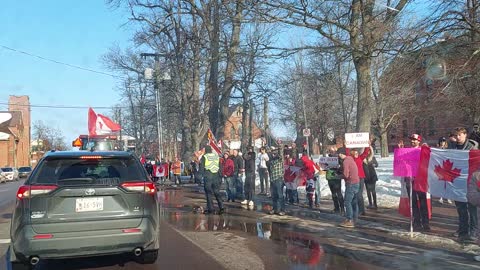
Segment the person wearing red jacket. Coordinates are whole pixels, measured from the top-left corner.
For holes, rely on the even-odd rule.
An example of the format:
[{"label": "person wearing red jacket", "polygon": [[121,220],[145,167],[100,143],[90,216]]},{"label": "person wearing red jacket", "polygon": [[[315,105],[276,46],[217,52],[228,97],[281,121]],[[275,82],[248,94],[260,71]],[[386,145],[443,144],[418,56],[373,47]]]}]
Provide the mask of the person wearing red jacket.
[{"label": "person wearing red jacket", "polygon": [[236,188],[235,182],[234,179],[234,162],[232,157],[230,157],[228,152],[224,153],[222,168],[222,176],[225,180],[227,196],[227,201],[229,202],[230,201],[235,202]]},{"label": "person wearing red jacket", "polygon": [[298,203],[298,197],[297,186],[295,182],[296,176],[295,171],[291,170],[290,166],[295,166],[295,159],[288,154],[287,154],[285,158],[284,167],[285,167],[284,174],[284,180],[286,188],[286,201],[290,204]]},{"label": "person wearing red jacket", "polygon": [[363,163],[364,161],[368,156],[370,152],[370,147],[366,147],[363,152],[360,156],[358,150],[354,150],[346,149],[346,151],[347,155],[351,155],[353,158],[355,163],[356,163],[358,170],[358,175],[360,179],[359,187],[359,191],[357,195],[359,215],[365,215],[365,207],[363,194],[365,177],[366,177],[363,167]]},{"label": "person wearing red jacket", "polygon": [[303,163],[303,167],[302,170],[306,178],[307,183],[306,185],[306,189],[307,197],[310,209],[311,208],[313,208],[313,197],[315,193],[315,167],[314,163],[307,155],[307,153],[304,153],[301,159]]}]

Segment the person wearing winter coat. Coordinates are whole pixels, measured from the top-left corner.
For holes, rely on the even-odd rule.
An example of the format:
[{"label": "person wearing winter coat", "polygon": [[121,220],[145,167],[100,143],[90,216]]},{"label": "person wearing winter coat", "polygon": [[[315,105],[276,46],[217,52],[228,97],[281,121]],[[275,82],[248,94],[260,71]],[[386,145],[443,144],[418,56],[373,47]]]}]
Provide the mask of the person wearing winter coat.
[{"label": "person wearing winter coat", "polygon": [[[456,206],[459,219],[459,227],[457,231],[458,235],[458,240],[462,242],[477,241],[478,220],[477,211],[477,207],[473,204],[469,202],[463,202],[455,201]],[[456,138],[456,149],[461,150],[471,150],[478,149],[478,144],[476,141],[467,139],[467,130],[462,127],[454,129],[454,133]]]},{"label": "person wearing winter coat", "polygon": [[359,215],[364,215],[365,213],[365,209],[364,202],[363,193],[365,182],[365,172],[363,168],[363,161],[366,159],[370,152],[370,147],[366,147],[361,155],[357,150],[352,150],[346,149],[347,155],[351,155],[353,158],[357,166],[360,179],[359,187],[359,191],[356,197],[357,197],[358,201]]},{"label": "person wearing winter coat", "polygon": [[291,166],[295,166],[295,159],[288,154],[287,154],[285,158],[284,167],[284,180],[286,188],[286,201],[290,204],[298,203],[298,197],[297,186],[295,182],[295,178],[296,178],[295,172],[291,169]]},{"label": "person wearing winter coat", "polygon": [[[342,179],[341,176],[342,168],[328,168],[326,174],[326,178],[332,195],[332,199],[334,206],[334,213],[339,213],[343,215],[345,211],[344,198],[341,189],[341,183]],[[336,147],[331,147],[329,150],[329,157],[339,157],[336,153],[337,150]]]},{"label": "person wearing winter coat", "polygon": [[247,152],[243,157],[244,160],[245,180],[244,190],[245,194],[245,200],[240,203],[244,205],[248,205],[253,207],[254,205],[253,197],[255,192],[255,167],[256,155],[252,147],[247,148]]},{"label": "person wearing winter coat", "polygon": [[355,222],[358,218],[358,204],[357,195],[359,192],[360,176],[359,178],[358,168],[352,156],[347,156],[346,153],[345,148],[341,148],[337,150],[339,158],[343,160],[343,168],[342,177],[345,181],[345,194],[346,216],[346,220],[339,225],[342,227],[352,228],[355,227]]},{"label": "person wearing winter coat", "polygon": [[234,171],[234,165],[233,156],[231,157],[228,152],[224,152],[223,163],[222,176],[225,180],[227,196],[227,202],[231,201],[235,203],[236,188],[235,184]]},{"label": "person wearing winter coat", "polygon": [[368,203],[369,201],[368,209],[377,209],[378,207],[377,203],[376,188],[376,183],[378,179],[375,167],[378,167],[378,163],[373,153],[373,149],[370,147],[370,151],[368,157],[364,160],[363,164],[363,168],[365,173],[365,185],[367,193]]}]

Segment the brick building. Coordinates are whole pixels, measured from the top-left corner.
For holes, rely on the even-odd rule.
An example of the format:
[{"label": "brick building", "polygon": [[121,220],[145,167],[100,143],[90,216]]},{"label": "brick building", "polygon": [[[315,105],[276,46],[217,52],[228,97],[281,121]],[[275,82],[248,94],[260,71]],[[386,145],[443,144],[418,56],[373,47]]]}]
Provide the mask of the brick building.
[{"label": "brick building", "polygon": [[[230,108],[230,116],[228,120],[225,125],[223,141],[225,145],[232,149],[238,149],[241,141],[242,129],[246,127],[246,133],[248,137],[248,126],[243,128],[242,123],[242,118],[243,110],[242,106],[235,106]],[[252,129],[252,135],[254,141],[262,137],[263,133],[261,129],[257,126],[254,121]]]},{"label": "brick building", "polygon": [[[454,128],[460,126],[471,128],[473,123],[479,120],[480,110],[474,110],[480,103],[478,93],[478,71],[480,67],[480,58],[474,52],[480,44],[458,39],[449,39],[403,57],[403,61],[408,62],[408,66],[398,61],[392,64],[401,67],[402,79],[411,78],[413,83],[405,81],[403,85],[412,85],[411,94],[407,100],[403,100],[404,109],[400,111],[398,124],[389,131],[389,150],[391,151],[400,139],[404,140],[405,144],[409,145],[408,136],[413,133],[421,134],[429,145],[435,146],[441,136],[447,137]],[[398,96],[392,95],[395,100]]]},{"label": "brick building", "polygon": [[17,167],[26,166],[30,166],[30,145],[31,139],[30,128],[31,124],[30,113],[30,104],[28,96],[10,96],[8,111],[0,112],[4,115],[11,115],[12,118],[0,125],[0,132],[2,132],[0,139],[0,166],[12,166]]}]

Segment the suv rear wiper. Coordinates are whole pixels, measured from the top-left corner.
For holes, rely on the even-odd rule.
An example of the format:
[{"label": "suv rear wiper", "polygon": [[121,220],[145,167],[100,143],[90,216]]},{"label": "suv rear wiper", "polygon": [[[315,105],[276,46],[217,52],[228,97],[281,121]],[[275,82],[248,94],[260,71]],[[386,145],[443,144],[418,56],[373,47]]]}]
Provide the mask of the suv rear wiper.
[{"label": "suv rear wiper", "polygon": [[85,177],[86,178],[68,178],[56,180],[59,185],[71,185],[86,184],[90,184],[94,182],[95,181],[93,178],[89,178]]}]

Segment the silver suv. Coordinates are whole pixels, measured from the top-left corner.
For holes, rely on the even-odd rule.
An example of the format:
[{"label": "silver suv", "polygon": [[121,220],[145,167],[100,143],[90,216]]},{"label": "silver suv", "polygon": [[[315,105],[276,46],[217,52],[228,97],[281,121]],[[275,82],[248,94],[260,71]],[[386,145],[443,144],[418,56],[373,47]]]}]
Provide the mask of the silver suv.
[{"label": "silver suv", "polygon": [[13,214],[10,233],[11,241],[11,261],[22,264],[36,265],[39,260],[130,253],[141,263],[152,264],[157,260],[159,244],[158,236],[159,216],[156,189],[137,157],[128,152],[91,152],[78,151],[74,152],[50,152],[39,162],[26,182],[17,192],[17,203]]}]

